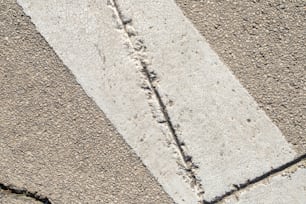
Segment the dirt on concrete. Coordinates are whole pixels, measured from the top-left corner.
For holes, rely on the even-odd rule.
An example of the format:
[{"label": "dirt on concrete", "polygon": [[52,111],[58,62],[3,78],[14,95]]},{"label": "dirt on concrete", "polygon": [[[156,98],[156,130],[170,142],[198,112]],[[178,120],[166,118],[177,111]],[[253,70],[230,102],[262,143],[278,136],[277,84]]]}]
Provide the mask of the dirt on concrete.
[{"label": "dirt on concrete", "polygon": [[207,39],[211,46],[231,69],[235,75],[273,121],[280,129],[289,141],[299,153],[306,153],[306,59],[305,55],[306,51],[306,1],[302,0],[293,1],[275,0],[176,0],[177,4],[181,7],[185,15],[190,19],[205,38]]},{"label": "dirt on concrete", "polygon": [[[104,114],[85,93],[72,75],[38,32],[19,6],[12,0],[3,0],[0,5],[0,145],[0,183],[7,185],[13,185],[41,195],[48,198],[52,203],[174,203],[172,201],[121,137],[106,118]],[[15,199],[14,195],[7,191],[0,194],[0,203],[8,199]]]}]

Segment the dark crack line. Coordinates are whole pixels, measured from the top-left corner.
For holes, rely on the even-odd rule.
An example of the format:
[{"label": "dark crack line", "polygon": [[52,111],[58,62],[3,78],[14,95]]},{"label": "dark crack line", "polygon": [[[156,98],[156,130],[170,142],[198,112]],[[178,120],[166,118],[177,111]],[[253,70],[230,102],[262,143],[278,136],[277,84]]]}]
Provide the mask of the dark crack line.
[{"label": "dark crack line", "polygon": [[[167,108],[159,92],[154,84],[156,77],[156,73],[150,72],[148,68],[148,63],[144,59],[140,58],[139,60],[141,65],[142,71],[146,78],[149,83],[150,88],[153,92],[157,100],[166,123],[174,140],[175,144],[182,159],[185,167],[184,167],[187,174],[191,180],[191,185],[194,189],[196,191],[197,195],[200,199],[199,200],[200,203],[203,203],[203,199],[202,197],[204,193],[202,186],[199,181],[196,177],[194,170],[198,167],[192,162],[192,157],[186,153],[182,147],[184,143],[180,141],[177,134],[173,124],[168,113]],[[127,18],[123,15],[119,6],[116,0],[109,0],[109,2],[112,2],[113,6],[117,13],[121,24],[130,41],[135,53],[137,53],[143,48],[145,51],[145,45],[142,45],[141,49],[135,47],[131,38],[136,34],[128,32],[127,25],[132,24],[132,19]]]},{"label": "dark crack line", "polygon": [[51,204],[50,200],[47,197],[40,195],[36,192],[31,192],[27,190],[22,188],[18,188],[10,185],[6,185],[2,183],[0,183],[0,190],[8,191],[9,192],[13,194],[22,195],[35,199],[37,201],[39,201],[44,204]]},{"label": "dark crack line", "polygon": [[265,179],[269,178],[269,177],[281,172],[293,166],[306,159],[306,154],[303,154],[295,159],[276,168],[262,175],[250,180],[248,180],[244,183],[236,185],[234,185],[235,189],[232,190],[225,193],[221,196],[219,196],[215,197],[212,201],[206,201],[204,200],[203,204],[214,204],[222,201],[226,198],[234,194],[235,193],[240,191],[250,186],[260,182]]},{"label": "dark crack line", "polygon": [[[197,167],[192,161],[192,157],[186,153],[182,147],[183,143],[179,139],[166,107],[158,90],[154,84],[156,76],[156,73],[152,74],[148,67],[148,63],[144,59],[140,58],[139,60],[141,64],[142,70],[149,83],[150,88],[148,89],[152,90],[157,100],[166,123],[169,129],[174,140],[179,153],[184,163],[187,174],[191,179],[194,187],[195,186],[199,188],[194,190],[196,190],[197,194],[200,198],[199,202],[205,204],[214,204],[222,201],[226,198],[244,189],[280,172],[300,162],[306,158],[306,154],[303,155],[293,160],[267,172],[262,175],[257,177],[253,179],[248,180],[244,183],[240,184],[234,184],[235,189],[229,191],[220,196],[215,197],[212,201],[207,201],[203,199],[204,191],[200,183],[197,179],[194,171]],[[127,18],[123,15],[117,2],[117,0],[110,0],[119,17],[120,23],[123,27],[123,29],[127,35],[130,41],[135,53],[139,52],[141,49],[145,50],[145,45],[142,45],[142,48],[135,48],[133,42],[131,38],[136,34],[134,33],[130,33],[126,26],[132,24],[132,19]]]}]

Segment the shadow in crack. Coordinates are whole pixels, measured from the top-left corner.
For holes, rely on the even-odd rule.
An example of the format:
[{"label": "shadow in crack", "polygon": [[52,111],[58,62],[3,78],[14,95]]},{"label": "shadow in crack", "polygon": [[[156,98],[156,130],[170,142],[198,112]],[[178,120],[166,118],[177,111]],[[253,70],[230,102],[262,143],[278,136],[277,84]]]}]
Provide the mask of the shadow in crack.
[{"label": "shadow in crack", "polygon": [[26,189],[22,188],[18,188],[14,186],[8,185],[6,185],[2,183],[0,183],[0,190],[6,191],[12,194],[22,195],[33,199],[40,202],[44,204],[51,204],[50,200],[46,197],[41,195],[36,192],[31,192]]}]

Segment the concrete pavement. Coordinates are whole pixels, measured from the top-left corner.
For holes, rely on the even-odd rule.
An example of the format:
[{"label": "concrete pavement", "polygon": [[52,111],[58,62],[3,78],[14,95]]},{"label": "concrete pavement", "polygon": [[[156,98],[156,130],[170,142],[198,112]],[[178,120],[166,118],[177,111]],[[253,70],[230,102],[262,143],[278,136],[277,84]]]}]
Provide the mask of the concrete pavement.
[{"label": "concrete pavement", "polygon": [[301,204],[305,203],[306,189],[305,190],[306,170],[306,162],[304,161],[287,169],[282,172],[264,179],[264,180],[256,185],[252,185],[242,191],[232,195],[224,200],[224,203],[231,204],[229,203],[246,204],[256,204],[260,203],[269,204],[286,204],[288,203]]},{"label": "concrete pavement", "polygon": [[[104,114],[86,94],[70,72],[38,32],[19,6],[13,1],[1,1],[0,10],[0,128],[1,135],[0,144],[0,183],[19,190],[25,189],[42,197],[48,198],[52,204],[59,203],[172,203],[172,201],[130,148],[106,118]],[[25,194],[16,195],[8,190],[0,192],[0,203],[38,203],[35,199],[25,196]]]},{"label": "concrete pavement", "polygon": [[220,57],[229,67],[242,84],[254,98],[259,105],[280,129],[287,139],[300,154],[306,153],[306,70],[305,66],[306,40],[305,30],[306,24],[306,3],[304,0],[290,1],[277,1],[273,0],[257,1],[239,0],[223,1],[176,0],[186,16],[190,19]]},{"label": "concrete pavement", "polygon": [[0,191],[0,203],[3,204],[41,204],[41,202],[32,199],[32,198],[21,195],[12,194],[12,193],[1,190]]},{"label": "concrete pavement", "polygon": [[[173,1],[134,2],[117,0],[101,1],[60,2],[49,0],[42,4],[33,0],[18,0],[26,13],[30,15],[38,30],[52,47],[66,66],[75,76],[77,81],[98,106],[93,103],[75,104],[69,114],[78,111],[96,109],[102,109],[126,142],[131,146],[163,188],[177,203],[247,202],[256,199],[259,203],[280,202],[302,202],[306,199],[303,193],[305,187],[304,182],[305,155],[301,144],[292,146],[290,136],[285,138],[233,75],[230,70],[210,47],[205,40],[185,17]],[[17,100],[23,98],[32,86],[25,88],[20,95],[14,84],[11,92],[18,92],[14,97],[9,95],[3,109],[7,114],[2,123],[6,131],[12,116],[23,125],[25,120],[35,128],[29,128],[39,144],[45,144],[47,149],[42,154],[49,153],[50,149],[63,148],[68,152],[59,151],[60,155],[53,155],[40,159],[37,164],[35,159],[27,161],[31,168],[45,172],[49,162],[58,173],[64,171],[74,179],[66,178],[72,186],[62,188],[61,193],[53,187],[40,187],[38,181],[34,182],[54,203],[65,202],[72,198],[74,202],[89,202],[100,201],[99,193],[95,194],[98,198],[90,196],[80,197],[73,186],[86,183],[87,190],[93,187],[105,189],[95,182],[99,176],[112,180],[112,176],[122,175],[120,189],[127,189],[128,182],[124,182],[130,167],[123,168],[115,162],[121,161],[117,152],[103,151],[105,155],[110,155],[113,166],[106,164],[105,169],[113,168],[115,173],[104,172],[98,173],[95,161],[104,159],[94,155],[101,150],[102,143],[117,150],[122,148],[123,143],[114,145],[99,134],[95,139],[99,145],[90,140],[92,131],[96,129],[91,121],[92,116],[82,118],[81,125],[78,120],[64,119],[78,127],[79,132],[72,131],[66,126],[53,121],[62,121],[63,114],[57,114],[59,108],[73,102],[68,99],[75,90],[66,94],[57,87],[66,88],[68,81],[48,84],[49,74],[45,77],[35,70],[31,70],[28,82],[42,81],[37,90],[42,98],[35,98],[35,94],[30,95],[26,105],[31,112],[18,109],[19,105],[25,105]],[[3,149],[25,153],[26,159],[20,154],[15,158],[24,160],[39,154],[32,142],[26,143],[30,136],[22,139],[12,136],[3,142]],[[135,174],[138,185],[138,179],[148,178],[148,184],[154,191],[149,193],[152,202],[172,202],[149,175],[151,174]],[[81,155],[89,153],[89,157],[86,170],[95,177],[93,182],[81,172],[74,173],[75,163],[67,157],[74,155],[83,162]],[[17,179],[1,177],[4,182],[25,182],[18,186],[31,185],[27,179],[29,175],[18,171],[15,175]],[[124,194],[107,196],[103,202],[120,202],[128,196]],[[132,193],[132,198],[127,203],[137,203],[147,201],[144,197]],[[15,171],[25,162],[16,162],[9,166],[7,171]],[[115,129],[102,129],[111,138],[118,134]],[[47,113],[35,115],[35,105],[44,110],[52,110]],[[81,149],[92,149],[92,152],[80,151],[79,142],[72,142],[80,139],[84,142]],[[12,154],[8,151],[4,161],[13,162]],[[126,151],[125,155],[128,159],[125,163],[130,164],[135,156],[129,156]],[[11,70],[14,81],[23,81]],[[37,130],[50,123],[50,127],[42,132]],[[279,200],[277,192],[288,192]],[[30,146],[24,152],[22,141]],[[7,90],[11,86],[6,84],[3,89],[5,94]],[[113,182],[106,182],[105,188],[112,186]],[[58,161],[66,161],[67,165],[59,165]],[[5,145],[11,141],[20,145]],[[41,135],[48,136],[41,143]],[[44,104],[50,104],[50,109],[45,109]],[[23,25],[17,21],[17,30]],[[56,102],[44,102],[58,98]],[[52,132],[56,139],[47,135]],[[63,93],[67,101],[61,99]],[[31,52],[35,59],[40,58]],[[36,119],[44,121],[37,124]],[[27,131],[20,129],[22,135]],[[56,178],[63,178],[57,173]],[[66,189],[69,195],[65,195]]]}]

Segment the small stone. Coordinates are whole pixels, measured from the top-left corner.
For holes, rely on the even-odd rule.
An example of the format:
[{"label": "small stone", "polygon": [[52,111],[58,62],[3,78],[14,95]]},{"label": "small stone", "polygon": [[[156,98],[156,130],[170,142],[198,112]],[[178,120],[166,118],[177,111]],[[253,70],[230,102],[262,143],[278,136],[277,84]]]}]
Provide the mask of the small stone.
[{"label": "small stone", "polygon": [[122,21],[124,25],[128,24],[132,22],[132,19],[128,17],[123,17]]}]

